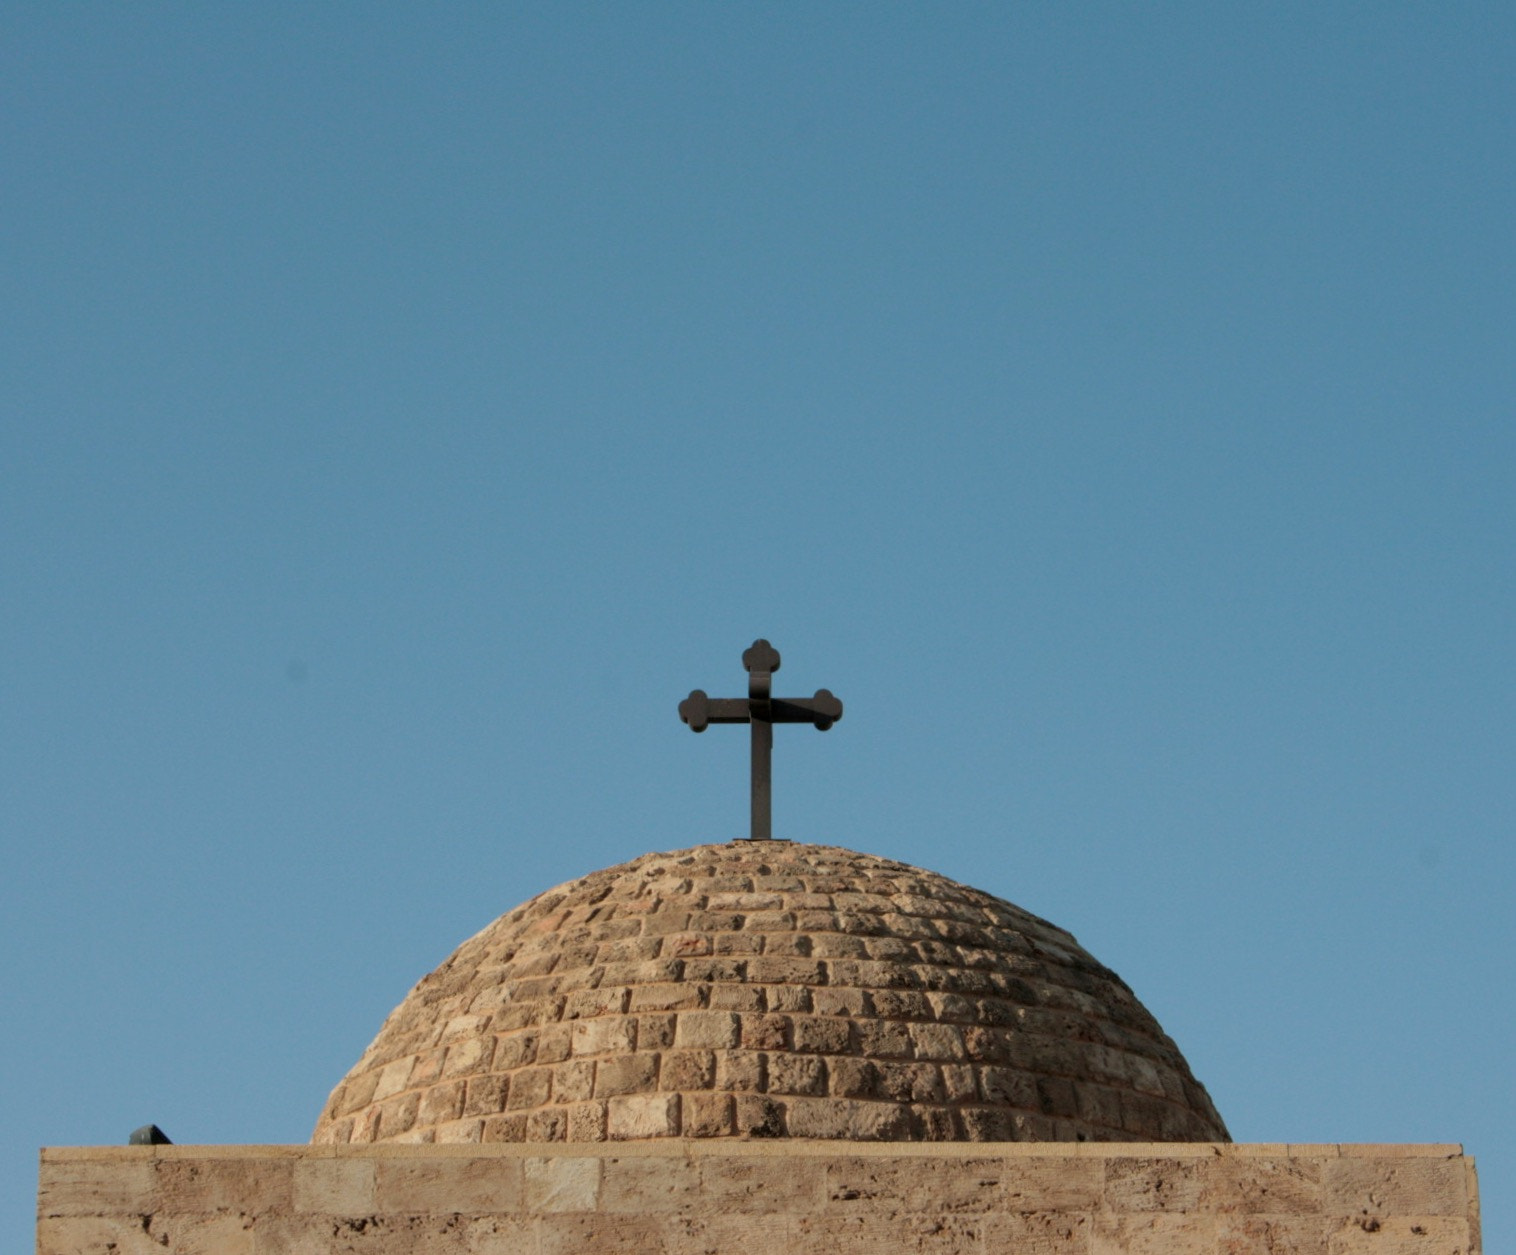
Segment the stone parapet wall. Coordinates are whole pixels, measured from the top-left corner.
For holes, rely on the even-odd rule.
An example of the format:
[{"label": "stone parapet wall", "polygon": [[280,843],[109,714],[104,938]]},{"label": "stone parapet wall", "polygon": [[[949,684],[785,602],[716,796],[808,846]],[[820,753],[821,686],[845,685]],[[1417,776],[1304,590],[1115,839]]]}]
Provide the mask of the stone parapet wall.
[{"label": "stone parapet wall", "polygon": [[790,1142],[697,1141],[587,1145],[52,1148],[41,1151],[37,1255],[316,1255],[596,1255],[600,1252],[671,1255],[891,1255],[904,1252],[1049,1255],[1477,1255],[1480,1249],[1474,1164],[1457,1146],[978,1144],[850,1145]]}]

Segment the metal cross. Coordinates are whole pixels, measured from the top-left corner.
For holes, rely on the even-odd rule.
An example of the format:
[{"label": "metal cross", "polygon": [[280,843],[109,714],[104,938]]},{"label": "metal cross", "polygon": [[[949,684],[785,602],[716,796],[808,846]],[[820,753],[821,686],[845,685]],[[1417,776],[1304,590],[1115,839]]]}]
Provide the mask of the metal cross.
[{"label": "metal cross", "polygon": [[780,667],[780,654],[765,639],[758,639],[741,657],[750,677],[748,698],[712,699],[703,690],[695,689],[678,707],[681,719],[695,732],[702,732],[711,724],[751,724],[751,840],[771,840],[771,765],[774,723],[810,723],[823,732],[842,717],[844,704],[827,689],[819,689],[812,698],[775,698],[771,696],[771,677]]}]

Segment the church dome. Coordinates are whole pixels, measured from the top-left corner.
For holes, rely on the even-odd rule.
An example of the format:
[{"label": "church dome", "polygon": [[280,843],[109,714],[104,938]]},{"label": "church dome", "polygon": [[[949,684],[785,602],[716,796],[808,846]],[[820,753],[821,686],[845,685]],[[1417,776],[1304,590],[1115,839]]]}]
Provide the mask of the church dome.
[{"label": "church dome", "polygon": [[1118,976],[1087,954],[1068,933],[1001,899],[916,867],[831,846],[741,841],[648,855],[545,892],[486,926],[415,987],[332,1094],[312,1136],[316,1143],[570,1141],[664,1137],[783,1137],[902,1141],[1228,1141],[1226,1127],[1176,1047]]}]

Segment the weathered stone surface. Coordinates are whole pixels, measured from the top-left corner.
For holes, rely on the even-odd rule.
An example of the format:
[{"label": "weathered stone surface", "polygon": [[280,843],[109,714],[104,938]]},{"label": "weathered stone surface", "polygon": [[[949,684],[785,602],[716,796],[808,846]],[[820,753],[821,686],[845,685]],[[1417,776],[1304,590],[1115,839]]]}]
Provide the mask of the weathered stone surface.
[{"label": "weathered stone surface", "polygon": [[[315,1143],[623,1139],[643,1136],[775,1136],[910,1140],[1225,1141],[1227,1131],[1179,1052],[1124,985],[1061,930],[1000,899],[907,865],[827,846],[739,842],[647,856],[553,889],[507,914],[458,949],[401,1004],[328,1103],[313,1136]],[[681,1102],[617,1103],[620,1098],[680,1094]]]},{"label": "weathered stone surface", "polygon": [[[903,1255],[907,1253],[1053,1255],[1479,1255],[1478,1206],[1471,1162],[1455,1147],[1114,1146],[768,1143],[679,1139],[569,1146],[123,1147],[43,1151],[39,1194],[37,1255],[465,1255],[642,1252],[676,1255]],[[683,1096],[661,1092],[613,1100],[669,1107]],[[732,1095],[698,1094],[735,1105]]]}]

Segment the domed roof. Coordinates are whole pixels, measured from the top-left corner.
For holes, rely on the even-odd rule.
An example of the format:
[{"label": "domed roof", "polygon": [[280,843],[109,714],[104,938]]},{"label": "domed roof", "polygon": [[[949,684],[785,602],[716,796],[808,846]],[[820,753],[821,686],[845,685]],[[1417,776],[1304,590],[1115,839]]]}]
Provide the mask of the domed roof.
[{"label": "domed roof", "polygon": [[316,1143],[550,1141],[734,1136],[953,1141],[1230,1140],[1217,1112],[1173,1043],[1120,979],[1085,952],[1068,933],[1007,902],[916,867],[831,846],[742,841],[648,855],[548,891],[506,914],[465,943],[407,996],[330,1098],[312,1136]]}]

